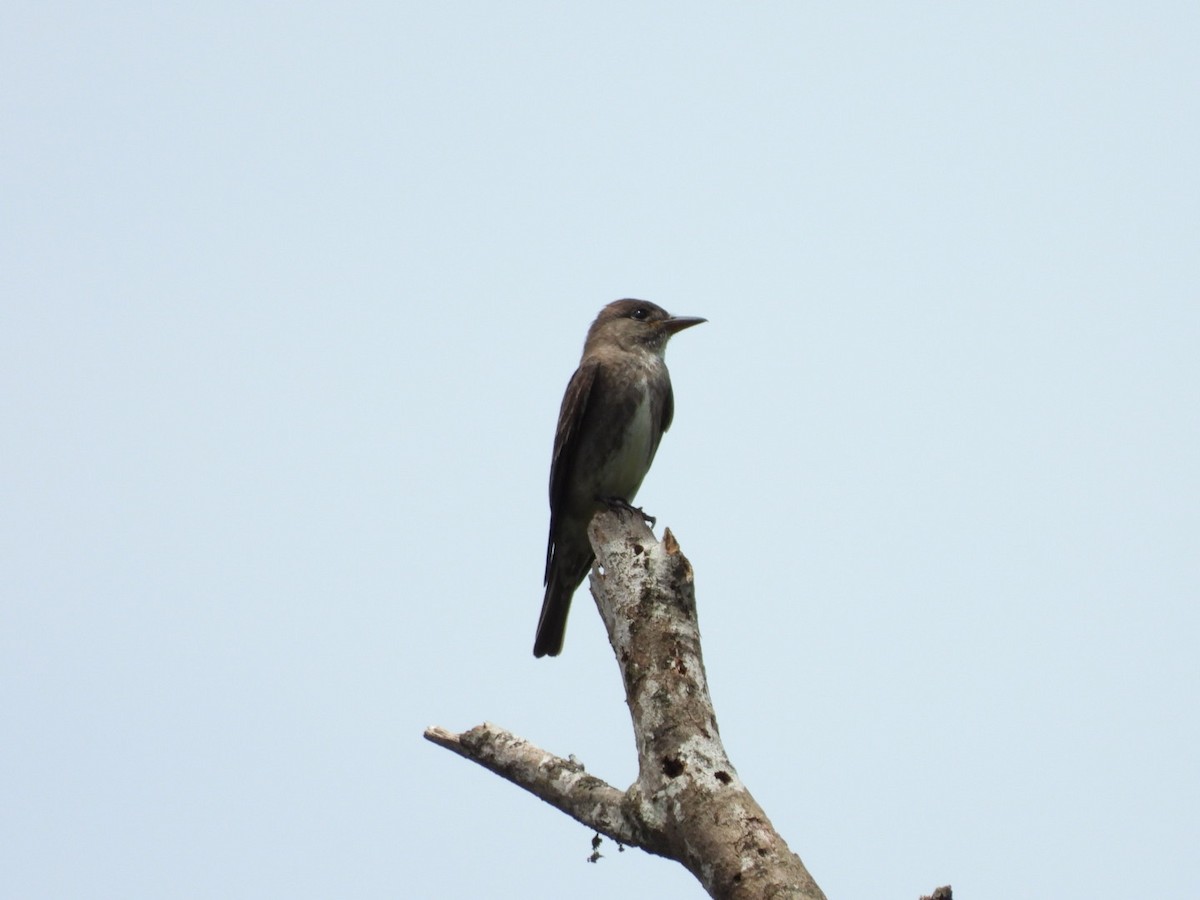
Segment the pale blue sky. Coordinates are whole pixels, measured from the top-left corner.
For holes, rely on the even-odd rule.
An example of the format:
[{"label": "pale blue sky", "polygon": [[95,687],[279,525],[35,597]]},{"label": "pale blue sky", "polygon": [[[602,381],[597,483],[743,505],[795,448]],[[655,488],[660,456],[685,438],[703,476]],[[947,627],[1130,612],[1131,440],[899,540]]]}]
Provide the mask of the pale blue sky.
[{"label": "pale blue sky", "polygon": [[711,321],[671,343],[677,417],[638,500],[675,532],[694,566],[708,671],[726,746],[743,778],[832,899],[913,898],[947,881],[968,898],[1196,896],[1200,829],[1200,295],[1200,6],[1101,4],[207,4],[7,4],[0,13],[0,370],[4,427],[0,451],[0,893],[16,898],[702,897],[681,867],[633,850],[587,865],[591,833],[502,781],[421,740],[422,728],[497,722],[625,787],[637,766],[619,679],[589,597],[579,594],[561,659],[535,661],[530,652],[541,596],[549,455],[558,403],[593,315],[609,299],[634,295]]}]

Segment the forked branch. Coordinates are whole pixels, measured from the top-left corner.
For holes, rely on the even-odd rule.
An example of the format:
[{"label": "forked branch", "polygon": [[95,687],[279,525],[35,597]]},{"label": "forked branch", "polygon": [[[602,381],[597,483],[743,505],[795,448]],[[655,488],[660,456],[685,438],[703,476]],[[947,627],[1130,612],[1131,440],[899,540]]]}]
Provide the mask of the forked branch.
[{"label": "forked branch", "polygon": [[587,774],[578,762],[552,755],[488,723],[457,735],[436,727],[426,730],[426,738],[490,769],[613,840],[679,861],[694,874],[713,898],[745,900],[763,898],[823,900],[824,895],[739,778],[722,745],[705,676],[697,618],[692,568],[668,528],[659,542],[636,511],[608,510],[595,515],[588,532],[597,558],[590,585],[623,676],[639,757],[639,777],[625,792]]}]

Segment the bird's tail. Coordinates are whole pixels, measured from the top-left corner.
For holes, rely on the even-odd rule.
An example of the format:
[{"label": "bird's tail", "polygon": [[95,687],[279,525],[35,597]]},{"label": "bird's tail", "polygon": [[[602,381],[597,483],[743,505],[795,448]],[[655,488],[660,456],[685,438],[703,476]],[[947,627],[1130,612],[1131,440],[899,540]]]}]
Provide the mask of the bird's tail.
[{"label": "bird's tail", "polygon": [[556,656],[560,654],[564,642],[566,623],[574,588],[568,588],[560,583],[557,570],[550,572],[536,634],[533,652],[535,657]]},{"label": "bird's tail", "polygon": [[594,558],[590,545],[584,545],[585,553],[563,553],[563,544],[558,544],[547,571],[546,588],[534,646],[535,657],[560,655],[563,645],[567,618],[574,593],[590,571]]}]

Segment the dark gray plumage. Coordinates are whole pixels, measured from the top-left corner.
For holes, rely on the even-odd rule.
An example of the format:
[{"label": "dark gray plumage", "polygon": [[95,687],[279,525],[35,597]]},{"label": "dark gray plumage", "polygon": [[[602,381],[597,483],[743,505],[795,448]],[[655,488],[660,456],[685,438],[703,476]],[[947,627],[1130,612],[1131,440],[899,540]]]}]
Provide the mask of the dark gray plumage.
[{"label": "dark gray plumage", "polygon": [[656,305],[642,300],[624,299],[608,304],[589,328],[580,365],[569,382],[560,410],[550,474],[550,526],[544,583],[546,588],[534,646],[535,657],[560,654],[572,596],[590,570],[594,557],[586,531],[593,515],[609,500],[631,503],[654,458],[663,433],[669,428],[673,415],[673,392],[663,353],[671,335],[707,320],[694,317],[673,317]]}]

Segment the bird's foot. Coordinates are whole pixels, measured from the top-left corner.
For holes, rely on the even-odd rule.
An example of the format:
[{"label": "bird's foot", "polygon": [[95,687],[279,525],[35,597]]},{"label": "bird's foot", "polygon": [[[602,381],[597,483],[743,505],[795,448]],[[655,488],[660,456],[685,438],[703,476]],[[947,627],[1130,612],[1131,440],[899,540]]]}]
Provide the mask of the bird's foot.
[{"label": "bird's foot", "polygon": [[633,506],[627,501],[622,498],[614,497],[602,497],[597,499],[613,510],[622,510],[635,513],[642,517],[645,522],[652,528],[656,525],[656,517],[650,515],[644,512],[642,508]]}]

